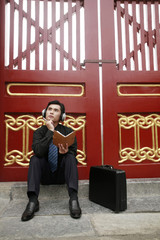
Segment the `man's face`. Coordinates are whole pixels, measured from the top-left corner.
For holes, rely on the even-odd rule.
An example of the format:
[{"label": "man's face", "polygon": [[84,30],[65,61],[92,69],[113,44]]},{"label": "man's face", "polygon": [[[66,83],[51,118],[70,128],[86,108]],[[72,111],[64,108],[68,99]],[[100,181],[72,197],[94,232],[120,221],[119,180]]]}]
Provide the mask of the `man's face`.
[{"label": "man's face", "polygon": [[47,109],[46,114],[46,118],[47,120],[51,120],[56,123],[57,122],[59,122],[61,113],[61,109],[59,105],[55,104],[51,104]]}]

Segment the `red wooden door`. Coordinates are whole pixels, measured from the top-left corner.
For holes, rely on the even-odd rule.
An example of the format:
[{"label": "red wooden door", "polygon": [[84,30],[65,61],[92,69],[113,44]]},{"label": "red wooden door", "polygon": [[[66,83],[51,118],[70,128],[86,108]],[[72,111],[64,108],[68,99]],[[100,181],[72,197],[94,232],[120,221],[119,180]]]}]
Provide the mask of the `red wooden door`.
[{"label": "red wooden door", "polygon": [[0,143],[0,181],[21,181],[27,179],[27,172],[30,158],[33,153],[31,148],[33,131],[44,123],[40,112],[46,107],[49,101],[56,99],[64,103],[66,108],[67,118],[64,124],[70,126],[76,130],[78,142],[78,166],[80,179],[88,178],[90,166],[96,164],[101,165],[101,154],[99,84],[99,75],[98,66],[93,67],[88,62],[83,69],[81,63],[85,59],[98,59],[98,37],[97,14],[97,0],[70,0],[66,1],[62,0],[25,1],[3,0],[0,3],[0,49],[1,53],[0,66],[0,100],[1,104],[0,115],[0,124],[1,130]]},{"label": "red wooden door", "polygon": [[104,163],[114,165],[114,167],[120,168],[125,170],[128,178],[139,177],[160,177],[160,147],[159,143],[160,139],[160,112],[159,108],[160,104],[160,38],[159,1],[125,1],[101,0],[102,22],[102,57],[107,63],[102,64],[103,86],[103,101],[104,157]]},{"label": "red wooden door", "polygon": [[[126,171],[127,177],[159,177],[160,167],[160,123],[159,105],[160,97],[160,73],[160,36],[159,32],[160,20],[159,2],[155,1],[136,1],[91,0],[41,0],[31,1],[1,0],[0,5],[0,51],[1,55],[0,62],[0,127],[1,131],[0,148],[1,152],[0,167],[0,181],[7,181],[26,180],[29,161],[30,157],[33,153],[31,149],[33,131],[44,123],[40,112],[50,100],[57,99],[66,105],[67,118],[64,124],[70,126],[76,130],[78,142],[78,164],[80,180],[88,178],[91,165],[111,164]],[[99,57],[98,50],[98,29],[97,2],[100,2],[101,12],[102,68],[102,78],[99,84],[99,66],[95,63]],[[86,59],[85,68],[80,64]],[[101,147],[101,132],[104,140]]]}]

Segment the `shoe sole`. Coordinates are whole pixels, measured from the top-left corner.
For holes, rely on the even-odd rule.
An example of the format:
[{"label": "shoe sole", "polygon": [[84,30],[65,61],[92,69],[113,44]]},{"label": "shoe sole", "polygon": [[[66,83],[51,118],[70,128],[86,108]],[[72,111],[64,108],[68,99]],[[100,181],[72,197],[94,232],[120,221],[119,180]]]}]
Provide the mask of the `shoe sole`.
[{"label": "shoe sole", "polygon": [[70,212],[70,216],[75,219],[77,219],[81,218],[81,214],[77,216],[78,215],[72,215]]}]

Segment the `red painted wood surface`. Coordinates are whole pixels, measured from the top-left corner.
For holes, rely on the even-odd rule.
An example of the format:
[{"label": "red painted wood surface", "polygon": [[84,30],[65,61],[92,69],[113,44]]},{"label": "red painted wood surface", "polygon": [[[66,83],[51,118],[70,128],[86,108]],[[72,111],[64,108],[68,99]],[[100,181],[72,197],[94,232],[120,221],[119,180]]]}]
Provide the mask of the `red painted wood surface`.
[{"label": "red painted wood surface", "polygon": [[158,6],[158,2],[155,2],[155,19],[156,31],[157,41],[156,39],[157,43],[157,49],[158,63],[158,70],[160,70],[160,40],[159,25],[159,14],[160,16],[158,9],[159,9]]},{"label": "red painted wood surface", "polygon": [[[38,0],[34,3],[36,4],[35,7],[36,11],[35,9],[35,18],[36,22],[35,27],[35,42],[38,43],[39,43],[39,0]],[[36,44],[35,49],[35,70],[38,70],[39,68],[39,44]]]},{"label": "red painted wood surface", "polygon": [[[82,2],[77,1],[75,6],[71,5],[72,1],[69,0],[69,13],[64,15],[62,10],[64,1],[62,0],[60,2],[62,8],[61,13],[60,20],[56,22],[55,16],[51,16],[53,24],[51,28],[46,29],[46,20],[44,20],[44,30],[39,25],[39,13],[37,9],[42,1],[36,1],[35,20],[31,18],[30,7],[30,3],[27,8],[27,13],[22,9],[22,5],[18,6],[11,1],[12,11],[14,7],[20,10],[20,16],[27,19],[29,34],[27,38],[27,48],[22,53],[22,46],[20,42],[18,50],[18,56],[15,60],[10,52],[9,66],[4,67],[4,59],[0,59],[1,98],[1,109],[0,113],[1,119],[1,140],[0,149],[1,153],[0,166],[0,181],[21,181],[27,179],[28,167],[23,167],[19,165],[15,164],[8,166],[4,166],[5,162],[5,154],[6,146],[5,141],[6,137],[5,128],[5,115],[10,115],[16,118],[23,115],[40,116],[42,109],[44,109],[49,101],[56,99],[65,104],[67,114],[71,116],[85,116],[86,120],[85,135],[85,143],[86,161],[87,165],[78,164],[79,176],[80,179],[85,179],[89,177],[90,165],[101,165],[101,148],[100,125],[99,78],[99,72],[98,65],[92,67],[91,64],[87,64],[86,68],[82,69],[80,65],[80,7],[82,7]],[[8,95],[6,88],[9,83],[34,83],[74,84],[81,84],[84,88],[84,95],[80,97],[66,97],[34,96],[12,96]],[[85,12],[85,53],[86,59],[98,59],[98,43],[97,10],[97,1],[86,0],[84,4]],[[9,141],[9,150],[16,149],[21,149],[22,143],[22,137],[19,132],[14,131],[10,136]],[[72,50],[72,14],[77,12],[76,21],[76,34],[77,36],[76,59],[73,59]],[[3,0],[0,7],[1,27],[0,25],[1,37],[0,48],[4,54],[4,12],[5,0]],[[69,48],[68,53],[64,50],[63,44],[64,28],[64,22],[67,17],[69,20],[69,31],[68,44]],[[52,45],[52,70],[47,71],[47,56],[46,47],[48,40]],[[43,42],[43,70],[39,70],[39,44]],[[31,51],[35,51],[35,70],[30,70],[30,57]],[[57,71],[55,61],[56,50],[60,50],[60,71]],[[35,42],[31,44],[29,40],[31,25],[35,27]],[[60,44],[56,43],[55,32],[60,26]],[[64,56],[69,60],[69,69],[64,72]],[[26,59],[26,70],[22,70],[22,57]],[[11,51],[13,51],[12,41],[14,37],[14,32],[12,28],[11,33]],[[55,1],[52,0],[52,12],[56,11]],[[46,0],[44,2],[44,17],[47,13]],[[43,92],[50,92],[50,88],[44,87]],[[13,69],[13,63],[18,66],[18,70]],[[81,139],[81,133],[77,133],[77,138]],[[23,36],[19,36],[18,39],[21,42]],[[77,69],[72,72],[72,65]],[[15,92],[21,90],[15,87]],[[79,142],[79,149],[82,145],[82,142]],[[36,87],[35,91],[42,91]],[[22,30],[20,26],[20,34],[22,34]],[[32,132],[29,137],[32,138]],[[29,88],[27,88],[27,92],[29,92]],[[32,92],[32,88],[30,88],[30,92]],[[29,147],[31,151],[31,143]],[[11,23],[14,23],[12,18]],[[13,12],[11,16],[13,17]]]},{"label": "red painted wood surface", "polygon": [[[126,171],[127,178],[149,178],[160,177],[160,160],[155,158],[157,162],[146,159],[144,161],[136,162],[129,160],[120,163],[121,158],[119,153],[120,147],[119,124],[119,114],[127,116],[131,116],[138,113],[141,117],[149,116],[156,113],[159,117],[160,96],[118,96],[117,87],[120,84],[131,84],[140,84],[138,89],[133,88],[134,93],[139,93],[139,88],[141,88],[141,84],[150,84],[154,86],[154,84],[159,84],[160,80],[160,75],[159,71],[154,71],[153,60],[153,54],[154,42],[153,35],[154,31],[151,28],[151,3],[147,2],[139,2],[140,6],[140,25],[136,20],[136,9],[135,2],[117,1],[115,5],[115,9],[117,10],[118,40],[119,61],[117,66],[114,64],[102,64],[103,86],[103,100],[104,144],[104,164],[111,164],[116,168],[120,168]],[[114,30],[109,26],[112,26],[114,21],[113,16],[113,9],[114,9],[113,1],[109,1],[101,0],[101,9],[102,13],[101,17],[102,25],[102,59],[114,60],[115,56],[113,51],[114,47]],[[152,141],[153,139],[152,128],[140,128],[140,147],[142,148],[147,146],[152,148]],[[135,142],[133,137],[134,133],[133,128],[129,129],[122,129],[122,136],[121,136],[124,147],[133,147]],[[126,41],[126,58],[123,59],[122,48],[121,18],[125,17]],[[128,29],[130,20],[131,19],[134,31],[133,42],[134,48],[133,52],[130,52],[129,47]],[[148,15],[150,18],[148,21],[148,31],[144,29],[143,16],[144,13],[143,8],[143,4],[147,4]],[[146,60],[144,47],[144,43],[147,43],[150,55],[149,57],[150,71],[146,71]],[[142,63],[142,70],[139,71],[139,61],[137,54],[139,49],[141,49]],[[142,38],[139,47],[137,44],[137,35],[138,29],[141,29]],[[133,15],[129,17],[127,9],[129,4],[132,4]],[[135,57],[133,58],[135,69],[134,71],[130,69],[130,61],[133,55]],[[158,12],[156,9],[156,25],[159,30]],[[159,32],[156,38],[157,49],[159,49]],[[159,65],[159,59],[158,51],[157,50],[158,67]],[[148,93],[151,89],[146,87],[144,87]],[[158,128],[158,143],[159,141],[159,126]],[[109,24],[106,24],[108,18],[110,19]],[[155,2],[155,10],[157,6],[157,2]],[[123,69],[124,65],[126,68],[125,72]],[[108,41],[111,45],[107,45]],[[147,39],[145,37],[147,33]]]},{"label": "red painted wood surface", "polygon": [[[92,60],[98,59],[98,33],[97,0],[76,1],[68,0],[68,13],[63,13],[67,1],[61,0],[57,1],[53,0],[35,0],[35,19],[30,15],[33,2],[28,1],[27,10],[23,9],[24,0],[17,4],[12,0],[8,1],[2,0],[0,4],[0,50],[1,54],[0,63],[0,127],[1,131],[0,148],[1,153],[0,162],[0,181],[19,181],[26,180],[28,168],[15,164],[5,167],[6,141],[6,135],[5,114],[16,118],[23,115],[40,116],[42,110],[50,100],[57,99],[65,104],[67,114],[74,117],[85,116],[86,120],[85,135],[85,141],[86,165],[79,164],[78,167],[80,179],[85,179],[89,177],[90,165],[102,165],[100,113],[99,65],[94,63],[86,63],[84,70],[81,65],[81,35],[80,26],[81,22],[80,11],[84,6],[85,22],[85,59]],[[135,162],[130,160],[122,161],[120,153],[120,136],[121,138],[122,148],[134,148],[135,141],[133,127],[128,130],[121,127],[119,121],[122,114],[127,118],[138,114],[141,118],[153,115],[160,116],[160,96],[143,96],[143,93],[159,93],[159,88],[148,87],[144,84],[159,84],[160,80],[160,41],[159,3],[146,1],[126,1],[100,0],[101,14],[102,59],[111,62],[102,64],[103,98],[103,124],[104,164],[109,164],[125,170],[128,178],[155,177],[160,177],[160,162],[157,158],[155,162],[148,159]],[[74,88],[75,84],[84,86],[84,95],[80,97],[66,96],[51,97],[42,95],[37,97],[35,93],[51,93],[52,89],[48,86],[30,87],[23,86],[11,87],[11,92],[32,92],[33,96],[12,96],[7,93],[7,87],[9,83],[54,84],[72,84],[71,88],[65,89],[56,87],[54,91],[68,92],[80,93]],[[8,65],[5,62],[5,4],[10,4],[10,19]],[[152,147],[152,141],[155,137],[150,126],[147,131],[144,127],[139,130],[140,147]],[[22,144],[22,136],[15,130],[9,137],[9,149],[19,149]],[[19,14],[18,56],[14,56],[15,37],[14,14],[16,10]],[[121,86],[122,93],[141,93],[141,96],[119,96],[117,87],[123,84],[130,84],[129,88]],[[23,20],[27,21],[27,29],[26,50],[22,47]],[[51,44],[51,70],[48,70],[48,44]],[[46,15],[52,10],[52,26],[48,28]],[[82,132],[77,132],[79,148],[82,149]],[[154,134],[158,134],[157,141],[160,142],[160,132],[158,122],[156,129],[154,124]],[[41,16],[39,10],[41,3],[44,17],[43,28],[40,24]],[[35,51],[35,70],[32,70],[31,55]],[[76,34],[72,29],[74,13],[76,16]],[[60,4],[60,19],[56,19],[55,13],[58,9],[57,3]],[[35,39],[31,44],[30,39],[32,35],[31,28],[35,29]],[[117,41],[118,55],[115,65],[115,40]],[[68,20],[68,36],[66,35],[64,25]],[[148,29],[143,20],[147,13],[148,19]],[[68,50],[64,49],[64,37],[68,42]],[[56,33],[59,29],[60,42],[56,42]],[[68,63],[68,69],[64,71],[64,58]],[[153,4],[156,16],[152,18],[152,8]],[[23,61],[26,61],[26,70],[22,70]],[[42,43],[43,58],[41,60],[40,47]],[[115,23],[117,27],[117,39],[115,39]],[[118,21],[114,23],[114,10]],[[76,58],[72,48],[75,43]],[[51,9],[46,8],[49,1]],[[59,61],[59,69],[57,69],[57,61]],[[31,150],[31,140],[28,146]],[[133,84],[139,84],[135,88]],[[29,133],[31,139],[33,133]],[[132,29],[133,35],[129,34]],[[59,59],[56,57],[59,52]],[[72,37],[76,35],[76,40]]]}]

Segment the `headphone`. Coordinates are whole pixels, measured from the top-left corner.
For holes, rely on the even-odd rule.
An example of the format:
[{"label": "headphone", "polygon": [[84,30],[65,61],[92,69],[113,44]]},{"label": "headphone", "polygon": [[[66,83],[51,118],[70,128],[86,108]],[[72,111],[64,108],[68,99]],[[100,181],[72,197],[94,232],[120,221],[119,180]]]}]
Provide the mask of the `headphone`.
[{"label": "headphone", "polygon": [[46,116],[46,112],[49,106],[49,105],[54,104],[56,104],[60,106],[61,110],[60,121],[64,121],[66,117],[65,109],[64,104],[60,103],[60,102],[56,100],[54,101],[49,102],[45,110],[44,108],[42,111],[42,115],[44,119]]}]

